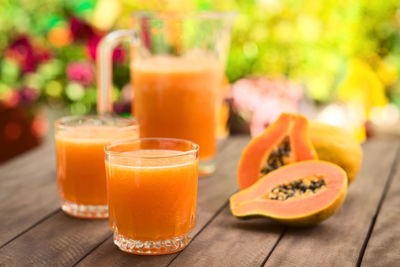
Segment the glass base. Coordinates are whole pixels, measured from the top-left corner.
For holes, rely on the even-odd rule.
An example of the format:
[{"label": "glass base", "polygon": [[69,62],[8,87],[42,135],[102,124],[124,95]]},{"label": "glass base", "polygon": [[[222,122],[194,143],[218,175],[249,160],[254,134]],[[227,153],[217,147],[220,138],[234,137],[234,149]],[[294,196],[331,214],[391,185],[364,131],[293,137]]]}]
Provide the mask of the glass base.
[{"label": "glass base", "polygon": [[117,233],[114,233],[113,237],[114,241],[114,244],[118,246],[120,250],[130,253],[134,254],[143,255],[156,255],[169,254],[177,252],[183,250],[189,243],[191,239],[188,234],[174,238],[165,240],[148,241],[138,240],[131,239]]},{"label": "glass base", "polygon": [[206,176],[210,175],[214,173],[216,169],[216,162],[215,158],[211,158],[211,159],[204,160],[200,160],[199,163],[199,176]]},{"label": "glass base", "polygon": [[106,205],[89,205],[77,204],[66,200],[62,200],[61,207],[62,210],[69,215],[80,218],[97,219],[103,219],[108,217],[108,206]]}]

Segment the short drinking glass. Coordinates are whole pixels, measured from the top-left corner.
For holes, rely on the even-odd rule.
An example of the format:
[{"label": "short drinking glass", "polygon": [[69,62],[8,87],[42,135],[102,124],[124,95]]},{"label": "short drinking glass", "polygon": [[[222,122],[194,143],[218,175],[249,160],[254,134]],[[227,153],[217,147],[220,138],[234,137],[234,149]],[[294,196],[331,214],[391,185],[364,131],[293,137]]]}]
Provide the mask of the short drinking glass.
[{"label": "short drinking glass", "polygon": [[57,162],[58,191],[62,201],[61,207],[63,211],[72,216],[84,218],[106,218],[108,215],[104,158],[104,147],[113,141],[132,138],[138,138],[139,132],[138,125],[135,120],[125,118],[106,116],[72,116],[62,118],[56,121],[55,126],[55,137]]},{"label": "short drinking glass", "polygon": [[123,251],[136,254],[167,254],[182,250],[190,241],[189,232],[195,226],[198,176],[198,156],[199,146],[192,142],[180,139],[158,138],[144,138],[133,140],[116,142],[106,147],[106,167],[110,226],[114,234],[114,243]]}]

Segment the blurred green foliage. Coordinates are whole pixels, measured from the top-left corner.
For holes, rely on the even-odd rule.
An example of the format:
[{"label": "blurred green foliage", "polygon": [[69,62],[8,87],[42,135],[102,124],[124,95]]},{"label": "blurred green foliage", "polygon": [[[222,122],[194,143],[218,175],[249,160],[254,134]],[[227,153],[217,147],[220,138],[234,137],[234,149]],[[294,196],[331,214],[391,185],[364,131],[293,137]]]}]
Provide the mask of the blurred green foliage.
[{"label": "blurred green foliage", "polygon": [[372,55],[376,54],[382,59],[396,65],[396,69],[400,69],[400,46],[398,0],[376,1],[351,0],[345,1],[327,0],[323,1],[315,0],[286,0],[282,1],[268,0],[254,1],[238,0],[237,5],[240,12],[235,28],[227,71],[229,79],[233,81],[251,73],[259,73],[274,76],[284,75],[306,85],[309,95],[313,98],[324,102],[333,98],[345,74],[347,61],[354,57],[368,60]]},{"label": "blurred green foliage", "polygon": [[[400,0],[349,0],[345,1],[327,0],[209,0],[184,1],[174,0],[168,1],[148,0],[145,4],[141,1],[131,1],[125,0],[125,17],[129,17],[130,11],[140,8],[157,10],[161,9],[174,10],[237,10],[238,14],[234,29],[230,53],[226,70],[230,83],[250,74],[260,74],[272,77],[284,76],[303,84],[309,97],[317,101],[325,102],[336,98],[343,83],[348,84],[349,72],[352,67],[351,63],[353,59],[361,60],[381,79],[382,87],[387,91],[379,93],[389,96],[393,102],[399,103],[400,87],[397,81],[397,73],[400,69]],[[365,91],[369,99],[375,95],[369,91],[377,91],[355,83],[351,85]],[[387,80],[381,76],[393,78]],[[349,88],[342,86],[346,92]],[[127,22],[124,17],[120,21]],[[356,73],[366,73],[361,70]]]},{"label": "blurred green foliage", "polygon": [[[325,0],[198,0],[191,1],[177,0],[151,0],[145,1],[129,0],[0,0],[0,50],[4,52],[0,57],[0,101],[7,91],[27,86],[40,91],[40,99],[48,101],[57,98],[68,104],[72,113],[83,113],[95,110],[95,84],[83,85],[69,79],[65,73],[69,63],[87,61],[94,66],[94,61],[88,56],[86,39],[74,39],[72,43],[57,45],[51,42],[50,34],[54,29],[69,30],[70,15],[78,18],[94,28],[93,24],[97,25],[94,17],[112,19],[110,27],[102,29],[103,33],[118,28],[129,27],[131,11],[138,9],[167,10],[187,11],[192,10],[237,10],[238,14],[234,28],[231,47],[226,72],[230,83],[250,74],[261,74],[273,77],[285,76],[304,85],[310,98],[322,102],[334,99],[340,90],[345,90],[344,99],[351,99],[351,94],[357,95],[359,91],[347,95],[350,86],[367,92],[385,90],[384,94],[390,97],[391,101],[400,105],[400,88],[397,78],[397,73],[400,69],[400,21],[399,0],[349,0],[345,1]],[[4,55],[16,37],[21,35],[28,36],[36,46],[51,50],[52,59],[38,64],[33,71],[22,71],[22,66]],[[116,65],[115,87],[119,90],[130,81],[127,59]],[[354,76],[368,73],[376,76],[380,85],[375,88],[363,87]],[[53,32],[53,38],[63,33]]]}]

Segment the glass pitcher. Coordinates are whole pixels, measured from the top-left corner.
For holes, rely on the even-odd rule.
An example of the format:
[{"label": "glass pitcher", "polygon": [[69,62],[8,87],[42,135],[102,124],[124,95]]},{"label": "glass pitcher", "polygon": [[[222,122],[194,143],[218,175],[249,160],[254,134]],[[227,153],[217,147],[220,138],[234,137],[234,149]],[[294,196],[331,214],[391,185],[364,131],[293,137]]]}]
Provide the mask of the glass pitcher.
[{"label": "glass pitcher", "polygon": [[101,41],[98,52],[98,98],[97,109],[99,114],[112,112],[111,80],[112,74],[112,63],[111,59],[113,48],[121,42],[127,40],[131,42],[131,61],[130,65],[134,99],[132,105],[132,113],[139,121],[141,137],[165,137],[185,139],[192,141],[200,145],[200,158],[199,171],[201,175],[211,174],[215,171],[216,139],[216,106],[223,83],[226,60],[230,44],[231,30],[235,12],[165,13],[157,13],[141,11],[133,13],[131,30],[118,30],[110,33]]}]

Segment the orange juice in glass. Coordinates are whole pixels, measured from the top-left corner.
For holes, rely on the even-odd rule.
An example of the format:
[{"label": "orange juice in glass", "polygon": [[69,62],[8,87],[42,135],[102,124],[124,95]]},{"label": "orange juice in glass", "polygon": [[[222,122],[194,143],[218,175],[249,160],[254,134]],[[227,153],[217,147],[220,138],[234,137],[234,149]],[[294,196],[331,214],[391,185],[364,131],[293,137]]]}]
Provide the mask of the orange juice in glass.
[{"label": "orange juice in glass", "polygon": [[61,118],[55,122],[55,136],[57,164],[58,191],[62,200],[61,207],[63,211],[72,216],[84,218],[105,218],[108,216],[104,154],[104,146],[114,141],[132,138],[138,138],[139,132],[138,126],[135,120],[117,117],[101,116],[74,116]]},{"label": "orange juice in glass", "polygon": [[132,29],[112,32],[101,41],[98,60],[99,73],[98,113],[111,113],[111,50],[118,43],[125,39],[131,40],[131,75],[134,92],[134,99],[132,113],[137,117],[141,127],[140,132],[142,137],[163,137],[187,139],[200,145],[199,158],[199,171],[202,176],[215,172],[216,138],[216,108],[218,104],[218,91],[222,90],[226,59],[229,48],[231,27],[235,14],[230,12],[170,13],[135,12],[132,17]]},{"label": "orange juice in glass", "polygon": [[110,225],[114,235],[114,243],[123,251],[136,254],[166,254],[176,252],[183,249],[190,241],[189,233],[195,225],[196,215],[198,172],[198,145],[191,142],[179,139],[159,138],[144,138],[140,139],[116,142],[106,146],[106,163],[107,185]]}]

